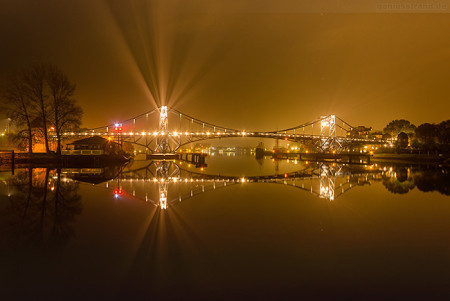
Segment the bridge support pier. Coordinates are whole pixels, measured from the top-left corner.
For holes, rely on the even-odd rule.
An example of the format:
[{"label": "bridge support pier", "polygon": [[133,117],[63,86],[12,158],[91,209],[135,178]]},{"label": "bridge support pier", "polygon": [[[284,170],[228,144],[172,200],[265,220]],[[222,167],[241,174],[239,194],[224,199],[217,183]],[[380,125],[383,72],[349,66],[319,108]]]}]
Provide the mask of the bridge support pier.
[{"label": "bridge support pier", "polygon": [[203,153],[180,153],[179,155],[178,153],[178,158],[183,161],[185,161],[196,166],[197,167],[205,167],[207,166],[206,161],[207,154]]}]

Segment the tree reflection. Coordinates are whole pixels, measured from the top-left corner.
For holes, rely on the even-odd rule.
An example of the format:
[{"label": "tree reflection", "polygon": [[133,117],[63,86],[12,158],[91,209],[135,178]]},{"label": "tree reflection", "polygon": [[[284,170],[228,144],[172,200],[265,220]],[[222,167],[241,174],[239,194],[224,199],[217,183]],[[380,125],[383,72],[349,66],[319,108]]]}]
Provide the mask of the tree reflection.
[{"label": "tree reflection", "polygon": [[76,217],[82,212],[81,197],[78,193],[79,184],[74,181],[62,181],[60,170],[44,168],[34,169],[30,168],[18,172],[8,180],[8,184],[13,192],[9,196],[9,202],[7,207],[3,209],[2,217],[11,235],[9,238],[13,242],[21,244],[56,246],[64,245],[74,234],[72,225]]},{"label": "tree reflection", "polygon": [[411,181],[406,181],[400,182],[398,179],[394,178],[387,178],[383,179],[383,184],[389,192],[400,194],[403,194],[407,193],[415,187],[415,184]]},{"label": "tree reflection", "polygon": [[433,191],[437,191],[445,195],[450,195],[450,174],[448,169],[425,169],[427,170],[422,170],[415,172],[413,176],[415,184],[420,191],[426,192]]},{"label": "tree reflection", "polygon": [[450,195],[450,177],[449,168],[435,166],[433,167],[392,167],[389,171],[384,174],[382,182],[386,189],[393,193],[404,194],[417,187],[418,190],[425,192],[437,191],[445,195]]}]

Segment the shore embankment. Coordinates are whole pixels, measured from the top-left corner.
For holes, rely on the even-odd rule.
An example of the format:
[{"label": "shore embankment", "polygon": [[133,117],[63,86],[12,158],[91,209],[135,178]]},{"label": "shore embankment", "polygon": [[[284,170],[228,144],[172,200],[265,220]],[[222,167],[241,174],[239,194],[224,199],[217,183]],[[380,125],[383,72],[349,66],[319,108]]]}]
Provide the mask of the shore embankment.
[{"label": "shore embankment", "polygon": [[93,164],[117,162],[125,162],[129,160],[129,158],[127,158],[123,155],[91,155],[87,156],[85,155],[75,156],[59,155],[55,153],[33,153],[9,151],[0,151],[0,166],[11,165],[23,165],[30,164],[35,165],[70,164],[74,164],[78,163],[83,164]]},{"label": "shore embankment", "polygon": [[399,163],[426,164],[441,164],[450,165],[450,156],[446,156],[441,154],[437,155],[438,154],[407,154],[385,153],[375,153],[372,158],[372,162],[388,162]]}]

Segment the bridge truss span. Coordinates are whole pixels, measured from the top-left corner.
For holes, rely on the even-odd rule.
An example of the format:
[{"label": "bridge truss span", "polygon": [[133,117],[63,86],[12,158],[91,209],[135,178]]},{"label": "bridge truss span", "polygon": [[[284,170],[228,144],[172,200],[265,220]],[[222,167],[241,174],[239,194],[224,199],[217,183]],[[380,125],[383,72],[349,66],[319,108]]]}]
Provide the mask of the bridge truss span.
[{"label": "bridge truss span", "polygon": [[83,131],[64,133],[65,138],[72,138],[95,136],[101,136],[121,143],[125,141],[140,145],[154,153],[168,154],[175,153],[184,145],[205,140],[226,138],[247,137],[281,139],[288,141],[297,142],[309,145],[321,153],[334,152],[340,152],[350,145],[359,144],[386,144],[384,140],[356,138],[350,136],[353,127],[335,115],[327,115],[303,124],[282,130],[263,132],[238,130],[209,123],[185,114],[175,109],[164,106],[157,109],[152,110],[121,122]]}]

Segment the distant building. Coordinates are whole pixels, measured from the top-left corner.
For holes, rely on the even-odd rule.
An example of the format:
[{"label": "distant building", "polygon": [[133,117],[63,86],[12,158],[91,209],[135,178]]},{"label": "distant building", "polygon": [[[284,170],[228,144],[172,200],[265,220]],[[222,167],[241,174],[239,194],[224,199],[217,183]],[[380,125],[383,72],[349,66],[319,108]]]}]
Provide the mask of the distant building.
[{"label": "distant building", "polygon": [[211,148],[211,144],[209,143],[196,143],[193,148],[195,151],[208,150]]},{"label": "distant building", "polygon": [[372,130],[372,127],[358,126],[354,128],[349,132],[349,136],[353,138],[368,138],[369,135]]},{"label": "distant building", "polygon": [[386,139],[389,140],[393,138],[392,135],[391,135],[387,133],[386,133],[382,135],[382,139]]},{"label": "distant building", "polygon": [[384,133],[381,131],[372,131],[370,134],[371,137],[377,139],[383,139],[383,137]]},{"label": "distant building", "polygon": [[67,144],[66,149],[62,151],[62,155],[118,155],[123,153],[121,145],[108,139],[103,138],[98,136],[93,136],[85,139],[77,140],[71,143]]}]

